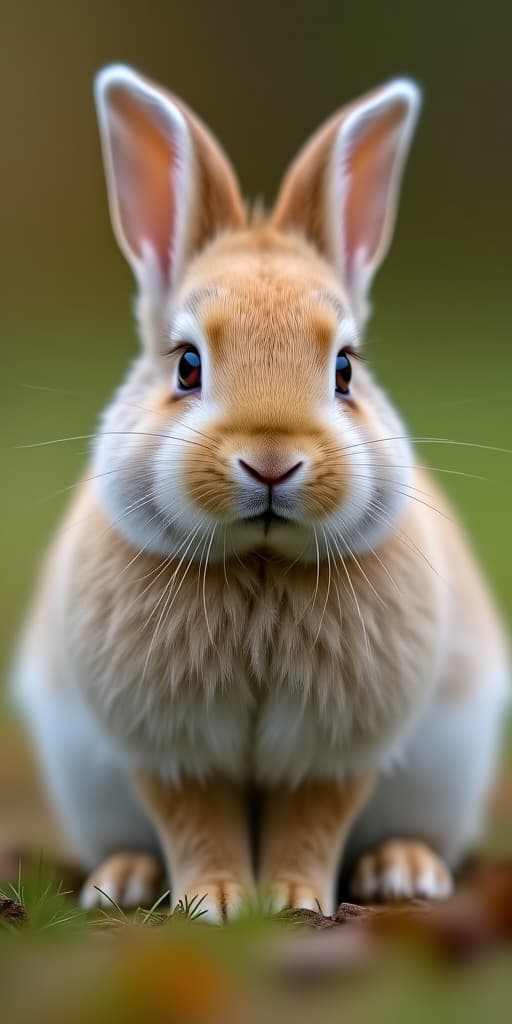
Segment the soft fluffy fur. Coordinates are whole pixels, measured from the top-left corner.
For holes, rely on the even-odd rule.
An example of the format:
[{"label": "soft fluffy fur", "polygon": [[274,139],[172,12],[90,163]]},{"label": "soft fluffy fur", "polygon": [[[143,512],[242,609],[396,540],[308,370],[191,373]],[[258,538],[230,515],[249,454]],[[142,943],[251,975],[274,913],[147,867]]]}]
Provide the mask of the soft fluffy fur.
[{"label": "soft fluffy fur", "polygon": [[[88,471],[49,558],[22,648],[19,679],[52,791],[84,862],[96,869],[83,893],[86,905],[100,898],[96,886],[128,904],[150,899],[159,874],[141,851],[164,851],[176,900],[199,893],[212,917],[232,913],[257,880],[274,904],[332,907],[342,847],[350,864],[366,853],[354,875],[354,890],[362,897],[448,894],[449,872],[477,832],[492,767],[506,678],[506,656],[501,624],[450,509],[416,459],[403,424],[360,356],[369,283],[389,244],[400,179],[419,103],[414,85],[398,80],[330,119],[291,167],[271,217],[249,222],[232,171],[214,140],[184,106],[126,68],[113,67],[100,75],[97,94],[114,229],[138,279],[142,352],[102,419]],[[177,364],[186,343],[195,346],[202,358],[202,391],[179,393]],[[247,790],[256,784],[262,791],[257,865],[250,849]],[[335,355],[346,348],[354,365],[350,398],[334,394]],[[249,521],[267,509],[269,490],[240,460],[274,481],[271,501],[282,519]]]}]

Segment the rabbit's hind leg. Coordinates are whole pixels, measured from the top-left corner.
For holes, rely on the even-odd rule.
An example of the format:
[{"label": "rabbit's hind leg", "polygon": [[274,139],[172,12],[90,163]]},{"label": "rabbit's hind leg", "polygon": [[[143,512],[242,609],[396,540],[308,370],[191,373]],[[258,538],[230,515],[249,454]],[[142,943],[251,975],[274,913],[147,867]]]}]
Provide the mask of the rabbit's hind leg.
[{"label": "rabbit's hind leg", "polygon": [[486,800],[496,764],[496,755],[503,717],[506,674],[502,667],[472,680],[469,674],[457,694],[447,687],[439,691],[421,717],[396,763],[383,773],[373,795],[357,820],[349,838],[344,869],[352,880],[354,895],[365,899],[419,897],[440,898],[449,894],[451,888],[449,868],[455,870],[481,833]]},{"label": "rabbit's hind leg", "polygon": [[112,742],[105,736],[82,701],[70,688],[62,688],[57,692],[44,676],[41,669],[25,664],[19,686],[23,708],[34,738],[42,776],[72,850],[86,871],[91,871],[113,854],[123,851],[158,856],[160,848],[154,829],[133,791],[127,768]]}]

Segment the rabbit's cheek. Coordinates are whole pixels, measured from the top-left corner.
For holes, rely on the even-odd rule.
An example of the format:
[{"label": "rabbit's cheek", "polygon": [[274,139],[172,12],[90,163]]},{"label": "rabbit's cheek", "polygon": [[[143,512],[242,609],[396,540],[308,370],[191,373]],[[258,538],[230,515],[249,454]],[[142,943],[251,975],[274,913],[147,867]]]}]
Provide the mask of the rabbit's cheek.
[{"label": "rabbit's cheek", "polygon": [[214,457],[209,458],[207,453],[205,457],[188,455],[183,459],[182,468],[182,476],[184,493],[188,502],[202,513],[218,516],[227,516],[232,512],[235,496],[235,488],[227,473],[224,463]]}]

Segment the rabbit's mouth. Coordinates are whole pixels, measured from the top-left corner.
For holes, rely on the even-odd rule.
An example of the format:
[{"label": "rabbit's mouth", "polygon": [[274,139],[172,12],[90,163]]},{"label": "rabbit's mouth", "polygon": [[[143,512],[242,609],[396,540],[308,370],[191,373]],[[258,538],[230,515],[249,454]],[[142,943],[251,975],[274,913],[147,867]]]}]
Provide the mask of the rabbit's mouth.
[{"label": "rabbit's mouth", "polygon": [[263,527],[265,535],[267,535],[273,525],[281,524],[294,525],[294,521],[290,517],[284,516],[276,512],[269,506],[264,512],[253,516],[244,517],[243,522],[256,525],[261,524]]}]

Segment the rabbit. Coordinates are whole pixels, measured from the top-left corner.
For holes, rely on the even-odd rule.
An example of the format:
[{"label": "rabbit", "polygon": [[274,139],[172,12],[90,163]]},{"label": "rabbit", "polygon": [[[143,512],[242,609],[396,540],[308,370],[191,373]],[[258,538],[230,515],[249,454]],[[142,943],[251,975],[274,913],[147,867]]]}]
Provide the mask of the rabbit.
[{"label": "rabbit", "polygon": [[[115,64],[98,72],[95,93],[113,231],[136,279],[140,353],[99,421],[89,462],[47,559],[19,648],[17,686],[51,796],[87,875],[80,897],[84,908],[114,900],[123,906],[151,905],[167,872],[173,905],[196,900],[211,921],[232,918],[255,896],[274,908],[335,909],[339,871],[347,872],[354,900],[446,899],[453,889],[453,873],[477,837],[495,764],[508,687],[508,648],[503,624],[455,514],[415,452],[403,421],[373,375],[364,355],[363,333],[370,311],[369,288],[391,242],[401,180],[420,107],[420,90],[412,80],[396,78],[334,114],[306,144],[287,172],[271,213],[247,208],[227,157],[199,119],[179,100],[128,66]],[[259,795],[255,834],[250,812],[253,793]]]}]

